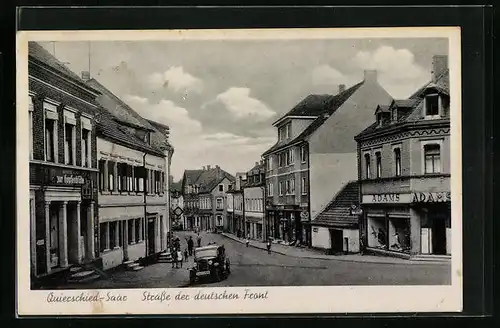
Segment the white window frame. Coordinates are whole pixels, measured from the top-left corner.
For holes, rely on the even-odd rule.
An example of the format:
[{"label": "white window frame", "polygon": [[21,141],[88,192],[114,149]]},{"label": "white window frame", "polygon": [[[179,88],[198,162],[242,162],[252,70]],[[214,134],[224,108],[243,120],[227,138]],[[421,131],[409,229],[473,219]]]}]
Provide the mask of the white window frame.
[{"label": "white window frame", "polygon": [[291,137],[291,123],[287,123],[289,124],[286,124],[286,139],[290,139]]},{"label": "white window frame", "polygon": [[[33,152],[34,154],[33,139],[33,114],[34,108],[33,101],[33,97],[31,94],[29,97],[28,113],[29,119],[29,151],[30,151],[29,155],[30,155],[29,159],[32,160],[34,157]],[[45,129],[44,132],[45,134]]]},{"label": "white window frame", "polygon": [[[392,154],[394,161],[393,170],[393,174],[394,176],[401,176],[402,174],[402,145],[400,144],[394,144],[396,145],[392,145]],[[400,150],[399,151],[400,156],[399,169],[399,175],[398,175],[397,168],[397,160],[395,154],[396,149]]]},{"label": "white window frame", "polygon": [[[216,197],[216,209],[224,209],[224,199],[222,197],[218,197],[217,199]],[[219,208],[219,200],[221,205]]]},{"label": "white window frame", "polygon": [[432,174],[434,173],[426,173],[425,170],[425,146],[428,145],[434,144],[439,146],[440,151],[439,172],[435,172],[434,174],[438,174],[443,173],[443,139],[434,139],[430,140],[421,140],[420,144],[421,146],[421,171],[423,175]]},{"label": "white window frame", "polygon": [[[64,127],[63,131],[64,135],[64,151],[65,163],[63,163],[67,165],[71,165],[75,166],[76,164],[76,119],[75,114],[72,110],[68,110],[66,107],[64,110]],[[72,161],[68,163],[68,155],[66,152],[66,125],[70,125],[71,127],[71,153]]]},{"label": "white window frame", "polygon": [[[440,94],[438,93],[429,93],[431,94],[426,94],[423,101],[423,115],[425,119],[437,119],[441,117],[442,111],[442,98]],[[438,100],[438,114],[434,115],[427,115],[427,98],[433,96],[437,96]]]},{"label": "white window frame", "polygon": [[[363,159],[362,159],[364,166],[364,174],[366,179],[372,179],[373,175],[372,174],[372,160],[371,151],[364,151],[363,154]],[[367,164],[366,157],[367,156],[369,157],[369,161]]]},{"label": "white window frame", "polygon": [[293,179],[290,179],[290,194],[293,195],[295,194],[295,178],[291,178]]},{"label": "white window frame", "polygon": [[302,177],[301,180],[302,184],[301,182],[301,190],[302,188],[301,193],[303,195],[307,195],[308,193],[307,187],[306,184],[306,177]]},{"label": "white window frame", "polygon": [[283,196],[283,181],[279,181],[278,190],[279,188],[279,196]]},{"label": "white window frame", "polygon": [[306,150],[306,146],[304,145],[302,145],[300,149],[301,163],[306,163],[307,161]]},{"label": "white window frame", "polygon": [[292,147],[288,149],[288,164],[286,165],[290,166],[293,166],[294,164],[294,147]]},{"label": "white window frame", "polygon": [[59,119],[58,115],[57,108],[61,103],[55,101],[48,98],[45,98],[43,102],[43,109],[44,115],[43,119],[44,143],[44,160],[47,161],[47,153],[46,122],[47,119],[54,121],[54,126],[52,134],[54,142],[53,149],[54,159],[54,163],[59,163],[58,152],[58,119]]}]

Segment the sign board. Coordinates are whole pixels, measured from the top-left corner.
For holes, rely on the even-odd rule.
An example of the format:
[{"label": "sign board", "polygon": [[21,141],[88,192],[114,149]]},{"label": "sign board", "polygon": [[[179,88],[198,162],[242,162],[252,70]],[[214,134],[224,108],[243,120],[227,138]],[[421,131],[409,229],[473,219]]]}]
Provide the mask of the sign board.
[{"label": "sign board", "polygon": [[75,175],[71,174],[69,175],[66,174],[62,175],[58,175],[54,176],[53,181],[53,182],[57,184],[74,185],[81,185],[85,184],[85,179],[80,175]]},{"label": "sign board", "polygon": [[410,203],[411,199],[411,194],[388,193],[383,193],[385,194],[367,194],[363,195],[362,202],[362,203],[367,204],[389,204],[406,203]]},{"label": "sign board", "polygon": [[178,216],[182,215],[183,211],[180,207],[176,207],[175,211],[174,209],[174,213],[177,217]]},{"label": "sign board", "polygon": [[353,204],[352,206],[351,204],[350,210],[350,214],[353,215],[361,215],[363,212],[362,208],[358,206]]},{"label": "sign board", "polygon": [[306,211],[302,211],[300,214],[301,219],[304,221],[304,220],[308,220],[309,218],[309,213]]},{"label": "sign board", "polygon": [[432,203],[451,202],[451,192],[417,192],[412,194],[412,202],[415,203]]}]

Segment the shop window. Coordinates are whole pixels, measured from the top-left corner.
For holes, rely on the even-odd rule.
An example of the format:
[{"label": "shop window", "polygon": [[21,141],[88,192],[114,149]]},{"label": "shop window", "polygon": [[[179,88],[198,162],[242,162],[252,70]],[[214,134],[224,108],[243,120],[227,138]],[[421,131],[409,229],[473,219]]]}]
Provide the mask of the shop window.
[{"label": "shop window", "polygon": [[74,152],[75,148],[74,139],[75,139],[74,132],[74,126],[71,124],[65,123],[65,164],[71,165],[75,165],[74,158]]},{"label": "shop window", "polygon": [[128,191],[134,191],[135,187],[134,180],[132,176],[133,174],[132,175],[133,170],[133,166],[129,165],[127,165],[127,171],[128,187]]},{"label": "shop window", "polygon": [[107,227],[108,223],[102,223],[99,225],[100,229],[100,251],[103,252],[107,250],[108,249],[107,240],[108,240],[107,235]]},{"label": "shop window", "polygon": [[385,218],[381,217],[372,217],[368,216],[368,245],[369,247],[385,249],[387,244],[387,228],[385,222]]},{"label": "shop window", "polygon": [[395,170],[395,175],[397,176],[401,176],[401,152],[400,148],[395,148],[394,151]]},{"label": "shop window", "polygon": [[127,221],[128,227],[128,243],[131,244],[135,243],[134,232],[135,227],[134,225],[134,221],[135,220],[131,219]]},{"label": "shop window", "polygon": [[134,173],[135,178],[136,182],[136,190],[140,192],[143,192],[144,190],[144,169],[141,167],[134,167],[135,172]]},{"label": "shop window", "polygon": [[394,251],[405,252],[410,252],[411,245],[410,244],[410,219],[395,218],[391,218],[389,221],[389,249]]},{"label": "shop window", "polygon": [[439,144],[427,144],[425,145],[424,146],[424,170],[425,174],[440,173],[441,169],[440,146]]},{"label": "shop window", "polygon": [[364,155],[365,163],[365,169],[366,179],[371,179],[371,162],[370,155],[371,154],[367,153]]},{"label": "shop window", "polygon": [[428,117],[432,117],[439,116],[439,95],[437,94],[430,94],[425,97],[425,116]]},{"label": "shop window", "polygon": [[118,222],[116,221],[114,222],[107,223],[109,224],[109,237],[110,249],[113,249],[118,246],[116,242],[116,239],[118,231]]},{"label": "shop window", "polygon": [[45,144],[45,155],[46,161],[52,162],[56,162],[56,158],[55,139],[56,139],[55,134],[56,121],[51,119],[45,119],[45,139],[46,137]]},{"label": "shop window", "polygon": [[114,174],[115,168],[115,162],[109,161],[108,164],[108,181],[109,191],[111,191],[115,190],[115,182],[114,184],[115,178]]},{"label": "shop window", "polygon": [[375,153],[376,161],[376,177],[379,178],[382,176],[382,169],[381,156],[381,152],[377,152]]},{"label": "shop window", "polygon": [[137,220],[133,220],[134,224],[135,232],[135,242],[138,243],[142,240],[141,225],[141,223],[142,219],[135,219]]},{"label": "shop window", "polygon": [[222,218],[221,216],[217,216],[217,226],[221,226],[223,225]]},{"label": "shop window", "polygon": [[126,221],[119,221],[118,224],[119,242],[119,246],[122,247],[124,246],[124,240],[123,236],[124,230],[124,222]]}]

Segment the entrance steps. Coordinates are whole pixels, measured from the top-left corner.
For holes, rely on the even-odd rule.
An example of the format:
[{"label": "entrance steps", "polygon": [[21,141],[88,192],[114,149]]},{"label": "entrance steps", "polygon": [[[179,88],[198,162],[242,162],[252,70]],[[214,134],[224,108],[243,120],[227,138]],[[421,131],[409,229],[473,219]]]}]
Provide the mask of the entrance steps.
[{"label": "entrance steps", "polygon": [[123,263],[128,271],[139,271],[143,269],[145,267],[140,266],[140,264],[134,261],[127,261]]},{"label": "entrance steps", "polygon": [[92,282],[96,280],[100,279],[100,275],[95,271],[91,269],[86,269],[80,266],[74,266],[69,269],[70,275],[68,279],[68,283],[80,283],[80,284]]},{"label": "entrance steps", "polygon": [[158,263],[172,263],[172,257],[170,252],[167,248],[167,250],[159,254],[158,259]]},{"label": "entrance steps", "polygon": [[417,261],[436,262],[450,262],[451,260],[451,255],[436,255],[418,254],[420,255],[415,255],[410,258],[413,261]]}]

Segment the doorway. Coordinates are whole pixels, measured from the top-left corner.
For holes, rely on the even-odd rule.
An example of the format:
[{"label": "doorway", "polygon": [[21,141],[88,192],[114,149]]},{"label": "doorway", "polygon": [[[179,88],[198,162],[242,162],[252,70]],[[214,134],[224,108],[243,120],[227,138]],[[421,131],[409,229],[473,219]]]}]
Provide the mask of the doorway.
[{"label": "doorway", "polygon": [[148,220],[147,230],[148,234],[148,255],[154,254],[155,252],[156,247],[155,246],[155,220],[152,218],[151,218],[149,219]]},{"label": "doorway", "polygon": [[343,252],[343,231],[341,230],[333,229],[329,229],[330,234],[331,246],[331,254],[335,254]]},{"label": "doorway", "polygon": [[442,218],[434,218],[432,221],[432,253],[436,255],[446,255],[446,221]]}]

